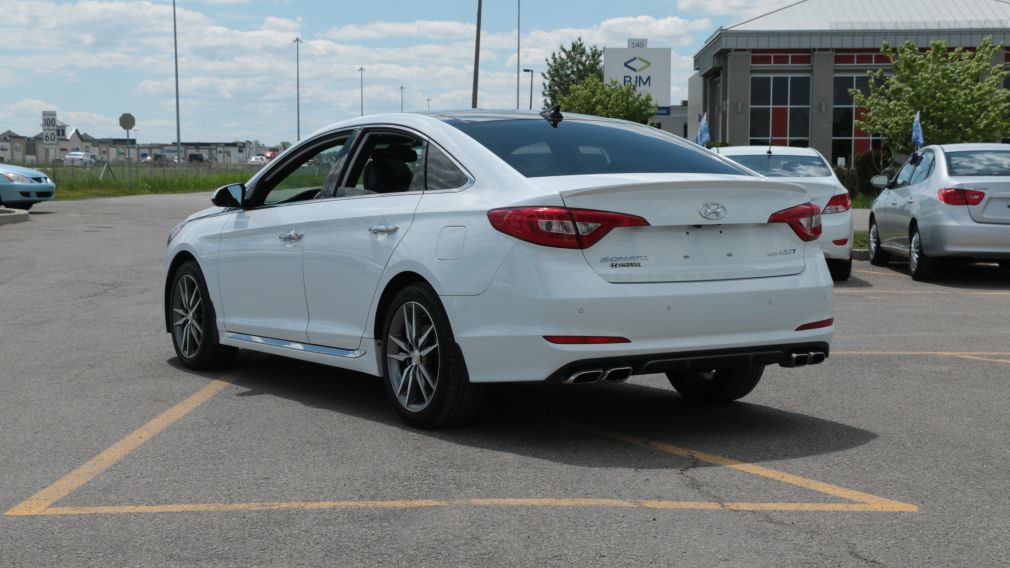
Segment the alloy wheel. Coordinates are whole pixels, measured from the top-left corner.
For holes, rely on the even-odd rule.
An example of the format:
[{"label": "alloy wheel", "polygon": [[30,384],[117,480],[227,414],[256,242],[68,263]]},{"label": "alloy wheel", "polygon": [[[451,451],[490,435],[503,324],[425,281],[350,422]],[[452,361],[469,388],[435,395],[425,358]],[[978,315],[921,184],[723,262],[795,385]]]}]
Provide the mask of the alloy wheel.
[{"label": "alloy wheel", "polygon": [[390,381],[397,400],[406,409],[413,412],[418,412],[426,408],[434,396],[439,376],[439,338],[432,316],[421,303],[409,301],[401,305],[390,323],[386,345]]},{"label": "alloy wheel", "polygon": [[199,350],[203,340],[203,310],[201,293],[196,279],[189,274],[185,274],[178,279],[173,293],[172,302],[173,337],[180,352],[187,359],[195,357]]},{"label": "alloy wheel", "polygon": [[875,223],[870,225],[868,242],[869,254],[872,258],[876,254],[878,246],[878,236],[877,227]]},{"label": "alloy wheel", "polygon": [[917,270],[920,262],[921,246],[921,239],[918,231],[915,231],[912,236],[910,244],[909,257],[909,266],[910,272],[915,273]]}]

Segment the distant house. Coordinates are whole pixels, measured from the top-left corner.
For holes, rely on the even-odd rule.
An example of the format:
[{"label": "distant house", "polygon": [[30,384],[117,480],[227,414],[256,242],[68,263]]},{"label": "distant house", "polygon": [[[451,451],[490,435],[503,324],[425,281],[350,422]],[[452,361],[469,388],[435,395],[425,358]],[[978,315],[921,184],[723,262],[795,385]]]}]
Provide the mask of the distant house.
[{"label": "distant house", "polygon": [[8,163],[21,163],[25,162],[25,148],[28,138],[18,134],[10,130],[0,133],[0,161]]}]

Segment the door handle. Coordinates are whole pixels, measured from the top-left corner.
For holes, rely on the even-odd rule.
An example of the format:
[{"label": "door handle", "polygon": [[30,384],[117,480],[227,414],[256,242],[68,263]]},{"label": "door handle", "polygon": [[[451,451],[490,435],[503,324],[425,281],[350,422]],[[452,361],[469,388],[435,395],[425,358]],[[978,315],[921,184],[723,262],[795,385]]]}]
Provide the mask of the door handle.
[{"label": "door handle", "polygon": [[398,230],[398,226],[382,225],[377,225],[369,228],[369,232],[376,234],[390,234],[394,233]]},{"label": "door handle", "polygon": [[892,200],[890,204],[893,206],[897,204],[897,200]]},{"label": "door handle", "polygon": [[289,231],[289,232],[278,235],[278,238],[283,241],[289,242],[293,242],[300,241],[303,237],[305,233],[294,231]]}]

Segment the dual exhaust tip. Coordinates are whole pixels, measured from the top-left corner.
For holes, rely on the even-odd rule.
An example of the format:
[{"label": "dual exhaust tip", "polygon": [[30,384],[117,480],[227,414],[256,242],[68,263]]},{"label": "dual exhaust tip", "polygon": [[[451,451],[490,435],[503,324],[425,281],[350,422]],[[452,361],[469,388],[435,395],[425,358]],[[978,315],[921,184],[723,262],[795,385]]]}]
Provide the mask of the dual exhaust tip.
[{"label": "dual exhaust tip", "polygon": [[564,380],[564,384],[614,383],[618,383],[627,381],[631,377],[633,370],[628,366],[605,369],[592,369],[575,371]]},{"label": "dual exhaust tip", "polygon": [[825,360],[826,356],[824,352],[815,351],[806,353],[795,352],[790,355],[787,361],[781,364],[781,366],[790,368],[801,367],[808,365],[820,364]]}]

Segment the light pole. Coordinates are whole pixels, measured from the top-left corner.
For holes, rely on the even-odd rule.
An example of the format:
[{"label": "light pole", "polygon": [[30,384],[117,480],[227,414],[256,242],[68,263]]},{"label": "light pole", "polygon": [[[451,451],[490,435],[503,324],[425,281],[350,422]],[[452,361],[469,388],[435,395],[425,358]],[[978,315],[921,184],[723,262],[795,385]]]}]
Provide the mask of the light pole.
[{"label": "light pole", "polygon": [[360,76],[360,113],[363,117],[363,74],[365,70],[363,67],[359,67],[358,69]]},{"label": "light pole", "polygon": [[401,85],[399,88],[400,92],[400,112],[402,113],[404,109],[404,86]]},{"label": "light pole", "polygon": [[476,31],[475,42],[474,64],[473,75],[472,98],[472,108],[477,109],[478,89],[479,53],[480,47],[481,23],[482,0],[478,0],[477,9]]},{"label": "light pole", "polygon": [[300,45],[304,41],[299,37],[295,37],[293,42],[296,46],[296,140],[300,140]]},{"label": "light pole", "polygon": [[430,110],[430,105],[431,99],[430,97],[426,99],[427,105],[427,110],[431,111]]},{"label": "light pole", "polygon": [[517,40],[516,81],[516,109],[520,109],[520,80],[521,76],[520,69],[520,49],[521,27],[521,0],[517,0]]},{"label": "light pole", "polygon": [[530,74],[530,85],[529,106],[530,111],[532,108],[533,84],[534,78],[533,73],[533,69],[529,68],[524,68],[522,72],[526,72]]},{"label": "light pole", "polygon": [[176,141],[176,147],[177,165],[181,165],[181,126],[180,119],[179,86],[178,61],[177,34],[176,11],[176,1],[173,0],[173,35],[174,55],[175,77],[176,121],[176,128],[177,132]]}]

